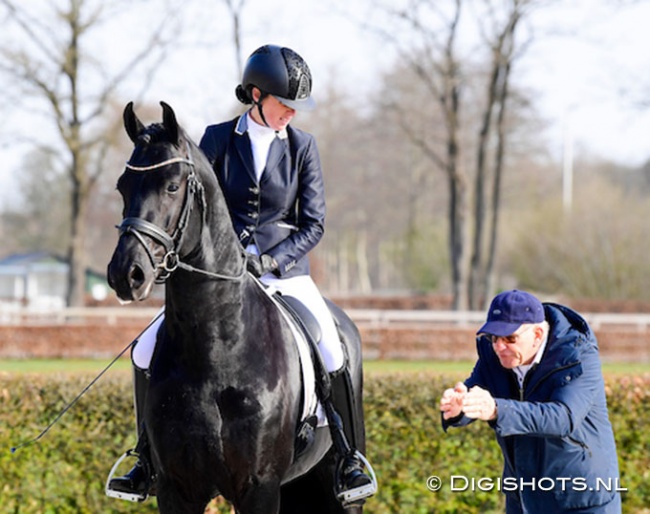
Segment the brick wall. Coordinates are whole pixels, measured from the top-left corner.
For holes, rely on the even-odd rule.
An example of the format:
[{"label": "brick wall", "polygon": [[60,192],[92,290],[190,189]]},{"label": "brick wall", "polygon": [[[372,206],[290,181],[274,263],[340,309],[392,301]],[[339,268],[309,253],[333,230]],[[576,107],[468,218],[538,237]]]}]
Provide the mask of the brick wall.
[{"label": "brick wall", "polygon": [[[0,326],[0,358],[111,358],[121,352],[140,332],[146,324],[129,323],[120,325],[90,325],[22,326]],[[368,359],[421,359],[444,360],[473,360],[475,356],[474,330],[466,328],[422,327],[399,327],[381,328],[360,326],[364,355]],[[650,362],[650,332],[631,330],[608,330],[596,331],[604,362]]]}]

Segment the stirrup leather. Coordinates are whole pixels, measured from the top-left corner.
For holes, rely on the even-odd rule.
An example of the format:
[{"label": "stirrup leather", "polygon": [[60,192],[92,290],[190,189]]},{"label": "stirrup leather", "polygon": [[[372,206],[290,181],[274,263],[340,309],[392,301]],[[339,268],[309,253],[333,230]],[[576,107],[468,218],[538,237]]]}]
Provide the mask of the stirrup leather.
[{"label": "stirrup leather", "polygon": [[[148,492],[138,493],[128,493],[111,489],[110,489],[109,485],[117,469],[124,459],[128,457],[136,457],[134,450],[130,449],[125,452],[116,462],[111,469],[105,484],[105,493],[108,497],[135,502],[144,502],[148,497]],[[147,486],[146,491],[150,490]]]},{"label": "stirrup leather", "polygon": [[354,456],[360,460],[370,475],[371,483],[363,486],[348,490],[342,490],[342,469],[345,459],[341,459],[337,467],[335,476],[337,491],[336,490],[337,498],[340,501],[344,508],[355,504],[375,494],[378,489],[376,475],[372,467],[366,458],[358,450],[354,450]]}]

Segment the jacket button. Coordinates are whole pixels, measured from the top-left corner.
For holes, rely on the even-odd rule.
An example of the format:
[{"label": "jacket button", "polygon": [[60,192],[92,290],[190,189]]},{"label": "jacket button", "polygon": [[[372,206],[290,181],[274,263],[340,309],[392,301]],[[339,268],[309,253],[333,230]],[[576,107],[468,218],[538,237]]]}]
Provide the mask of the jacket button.
[{"label": "jacket button", "polygon": [[259,215],[257,212],[250,212],[249,215],[249,217],[253,219],[257,219]]},{"label": "jacket button", "polygon": [[251,187],[250,189],[249,187],[249,192],[254,193],[252,194],[258,195],[260,193],[260,189],[257,187]]}]

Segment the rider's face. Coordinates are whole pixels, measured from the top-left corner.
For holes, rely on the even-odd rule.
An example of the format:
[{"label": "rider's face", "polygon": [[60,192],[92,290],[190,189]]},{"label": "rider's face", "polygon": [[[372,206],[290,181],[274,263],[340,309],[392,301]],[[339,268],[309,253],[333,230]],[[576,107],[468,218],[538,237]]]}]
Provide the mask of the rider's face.
[{"label": "rider's face", "polygon": [[[269,127],[277,131],[285,129],[289,124],[295,115],[295,110],[283,104],[272,95],[267,95],[262,101],[264,118]],[[264,122],[259,114],[258,106],[252,109],[251,114],[254,120],[264,126]],[[259,91],[254,88],[253,93],[256,102],[259,97]]]}]

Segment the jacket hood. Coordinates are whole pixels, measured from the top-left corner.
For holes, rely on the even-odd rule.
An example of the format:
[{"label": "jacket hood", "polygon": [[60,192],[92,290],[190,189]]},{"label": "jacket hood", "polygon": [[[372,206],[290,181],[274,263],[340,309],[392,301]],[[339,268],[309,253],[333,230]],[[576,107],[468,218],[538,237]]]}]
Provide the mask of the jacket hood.
[{"label": "jacket hood", "polygon": [[572,309],[561,305],[550,303],[543,303],[547,320],[550,326],[549,337],[544,356],[531,380],[530,385],[533,390],[536,382],[555,370],[569,367],[573,367],[573,374],[578,377],[582,372],[581,362],[585,353],[597,351],[597,341],[594,334],[584,318]]},{"label": "jacket hood", "polygon": [[576,330],[581,333],[586,337],[593,337],[593,333],[585,319],[575,311],[565,306],[553,303],[543,303],[546,319],[556,330],[558,335],[562,335],[571,330]]},{"label": "jacket hood", "polygon": [[563,341],[568,337],[575,340],[574,346],[578,347],[584,344],[598,348],[596,337],[585,319],[575,311],[565,306],[553,303],[544,303],[545,317],[550,326],[549,340],[548,343],[549,347],[553,346],[559,341]]}]

